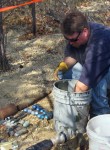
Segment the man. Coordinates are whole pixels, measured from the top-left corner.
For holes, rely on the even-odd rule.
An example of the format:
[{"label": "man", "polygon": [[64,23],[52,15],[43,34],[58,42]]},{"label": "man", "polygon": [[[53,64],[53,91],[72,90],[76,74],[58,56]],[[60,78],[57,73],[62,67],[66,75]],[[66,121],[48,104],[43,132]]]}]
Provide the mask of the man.
[{"label": "man", "polygon": [[[59,71],[65,72],[66,71],[73,66],[72,77],[73,79],[74,74],[76,74],[78,81],[76,84],[75,88],[72,90],[75,92],[84,92],[90,89],[92,89],[92,97],[91,108],[90,113],[91,117],[97,116],[98,115],[110,113],[109,98],[108,100],[107,93],[107,89],[109,85],[110,87],[110,28],[98,23],[88,22],[86,18],[81,12],[77,11],[73,11],[66,15],[61,25],[61,30],[64,36],[64,37],[68,42],[68,43],[65,49],[65,56],[64,60],[60,64],[55,71],[54,75],[58,80],[58,75]],[[76,70],[77,72],[73,71]],[[75,70],[74,68],[75,65]]]}]

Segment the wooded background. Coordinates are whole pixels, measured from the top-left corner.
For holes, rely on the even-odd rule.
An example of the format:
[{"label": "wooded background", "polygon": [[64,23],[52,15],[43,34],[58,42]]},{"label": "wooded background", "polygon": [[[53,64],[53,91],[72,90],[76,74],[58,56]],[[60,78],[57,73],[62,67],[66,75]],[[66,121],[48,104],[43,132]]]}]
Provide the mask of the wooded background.
[{"label": "wooded background", "polygon": [[[47,34],[52,32],[56,33],[61,31],[55,29],[54,31],[52,30],[51,32],[51,27],[54,26],[54,28],[58,28],[59,24],[61,21],[64,15],[71,9],[79,8],[82,12],[83,11],[90,21],[97,21],[107,25],[110,25],[110,6],[107,0],[59,0],[46,0],[39,3],[36,3],[15,9],[7,11],[7,12],[0,13],[0,70],[5,71],[10,70],[10,66],[8,62],[8,60],[6,56],[7,40],[7,32],[11,29],[13,29],[23,27],[26,32],[26,34],[30,32],[31,34],[32,32],[31,37],[29,36],[28,38],[35,37],[38,35]],[[28,1],[29,0],[0,0],[0,8],[15,5],[21,4]],[[80,8],[81,4],[85,5],[86,8],[90,2],[98,3],[99,8],[85,9]]]}]

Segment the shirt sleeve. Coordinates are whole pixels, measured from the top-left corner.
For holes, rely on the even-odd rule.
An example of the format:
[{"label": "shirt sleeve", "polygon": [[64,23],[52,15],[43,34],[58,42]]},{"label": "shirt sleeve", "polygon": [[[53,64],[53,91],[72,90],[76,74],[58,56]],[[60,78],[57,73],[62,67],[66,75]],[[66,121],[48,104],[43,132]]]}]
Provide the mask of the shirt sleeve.
[{"label": "shirt sleeve", "polygon": [[87,52],[85,62],[83,66],[83,68],[79,81],[80,81],[86,85],[90,88],[93,88],[103,77],[107,72],[110,65],[110,46],[109,42],[108,42],[104,39],[105,40],[101,39],[99,40],[95,40],[88,46],[86,50]]}]

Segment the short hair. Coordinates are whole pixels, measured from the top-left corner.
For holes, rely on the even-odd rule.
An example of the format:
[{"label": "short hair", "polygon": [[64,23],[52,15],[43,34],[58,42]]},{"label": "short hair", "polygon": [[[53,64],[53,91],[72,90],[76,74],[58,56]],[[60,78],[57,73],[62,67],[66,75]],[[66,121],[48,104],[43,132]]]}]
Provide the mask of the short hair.
[{"label": "short hair", "polygon": [[83,14],[83,13],[77,10],[76,10],[69,12],[65,17],[62,22],[61,25],[61,30],[63,34],[67,35],[71,35],[76,32],[80,32],[85,28],[89,28],[89,26],[86,18]]}]

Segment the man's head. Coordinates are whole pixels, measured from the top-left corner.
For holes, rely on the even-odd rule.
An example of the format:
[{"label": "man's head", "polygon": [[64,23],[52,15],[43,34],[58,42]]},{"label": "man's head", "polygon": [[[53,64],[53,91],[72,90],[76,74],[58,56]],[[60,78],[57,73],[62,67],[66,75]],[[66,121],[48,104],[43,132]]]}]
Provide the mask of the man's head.
[{"label": "man's head", "polygon": [[89,26],[86,18],[81,12],[74,10],[76,11],[73,11],[67,14],[63,21],[61,25],[61,29],[64,36],[70,43],[71,44],[75,47],[78,47],[86,43],[87,43],[89,36],[90,32],[89,30]]}]

